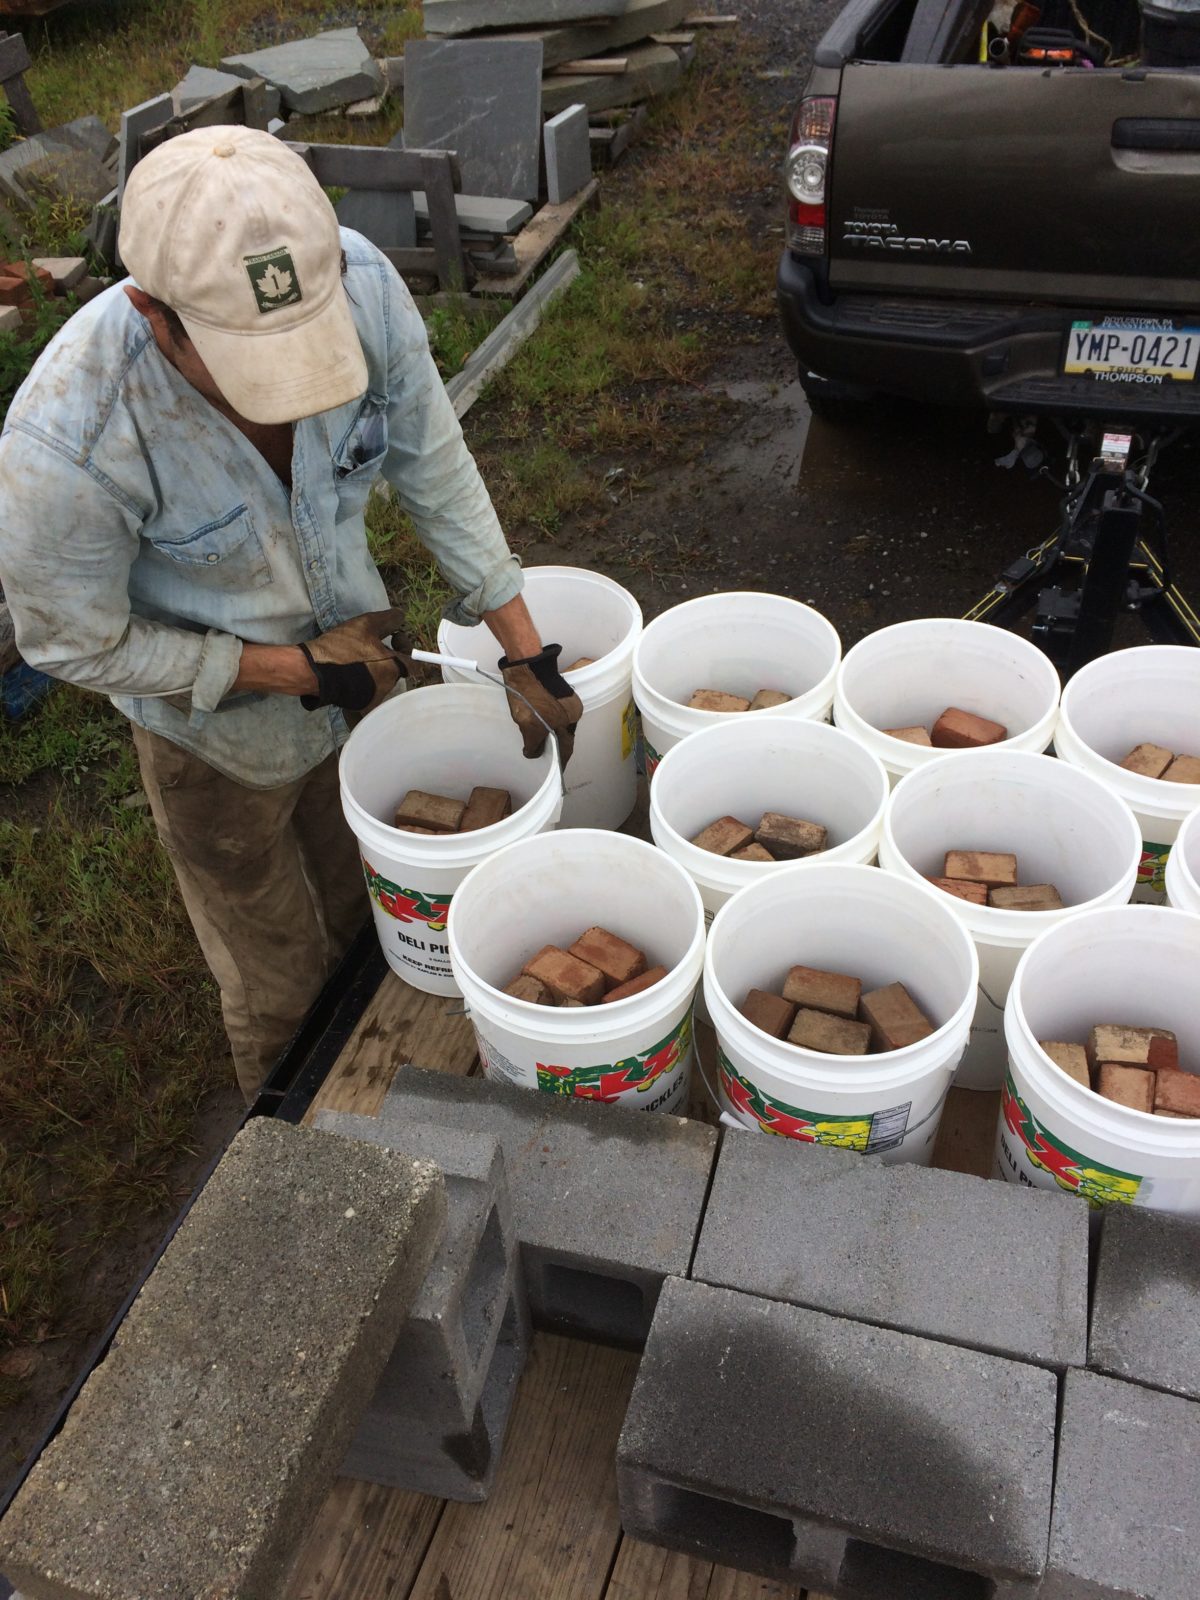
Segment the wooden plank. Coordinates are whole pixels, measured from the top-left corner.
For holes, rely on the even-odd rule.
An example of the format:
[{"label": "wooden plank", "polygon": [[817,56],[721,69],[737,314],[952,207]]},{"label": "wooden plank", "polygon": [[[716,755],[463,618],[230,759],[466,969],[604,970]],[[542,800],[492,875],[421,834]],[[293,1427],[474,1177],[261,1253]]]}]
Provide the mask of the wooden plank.
[{"label": "wooden plank", "polygon": [[549,306],[579,275],[581,269],[576,251],[568,249],[549,269],[530,292],[483,341],[471,355],[464,368],[447,382],[446,389],[459,419],[465,415],[491,378],[505,366],[536,329]]},{"label": "wooden plank", "polygon": [[649,108],[644,104],[637,107],[629,118],[617,127],[611,144],[608,148],[609,163],[615,164],[632,144],[640,139],[649,119]]},{"label": "wooden plank", "polygon": [[622,74],[628,69],[628,59],[624,57],[599,57],[601,58],[569,60],[550,69],[549,75],[560,76],[603,74]]},{"label": "wooden plank", "polygon": [[594,204],[599,191],[599,179],[593,178],[577,195],[558,205],[546,204],[515,238],[514,246],[520,269],[515,277],[494,275],[482,276],[477,280],[473,292],[481,295],[488,294],[516,298],[534,273],[561,239],[571,224],[584,209]]},{"label": "wooden plank", "polygon": [[933,1155],[933,1164],[944,1169],[969,1173],[982,1177],[995,1176],[995,1146],[1000,1098],[999,1092],[951,1088],[943,1113]]},{"label": "wooden plank", "polygon": [[414,990],[389,970],[305,1117],[310,1123],[321,1108],[375,1115],[399,1066],[409,1061],[421,1067],[462,1075],[472,1072],[477,1054],[474,1032],[458,998],[430,995]]},{"label": "wooden plank", "polygon": [[653,34],[650,37],[653,43],[678,47],[688,47],[696,42],[696,34],[693,30],[685,32],[677,32]]},{"label": "wooden plank", "polygon": [[6,672],[21,660],[15,641],[15,626],[7,602],[0,601],[0,673]]},{"label": "wooden plank", "polygon": [[301,146],[288,144],[299,153],[304,154],[322,186],[410,192],[424,187],[424,157],[435,155],[445,159],[449,153],[394,149],[386,147],[316,144]]},{"label": "wooden plank", "polygon": [[803,1590],[798,1586],[779,1583],[655,1547],[625,1536],[603,1600],[803,1600]]},{"label": "wooden plank", "polygon": [[425,191],[428,219],[438,264],[439,287],[443,291],[453,292],[464,289],[469,281],[467,264],[460,235],[454,192],[461,180],[456,181],[457,161],[452,169],[447,165],[448,152],[422,151],[420,157],[422,180],[421,186]]},{"label": "wooden plank", "polygon": [[636,1355],[538,1333],[518,1394],[515,1413],[491,1498],[483,1506],[448,1505],[408,1600],[601,1600],[620,1537],[615,1474],[615,1449],[639,1359]]},{"label": "wooden plank", "polygon": [[384,1595],[406,1596],[425,1557],[444,1508],[443,1500],[339,1477],[327,1499],[286,1592],[287,1600],[375,1600]]},{"label": "wooden plank", "polygon": [[43,126],[29,90],[24,81],[23,74],[33,64],[22,36],[18,34],[0,34],[0,84],[12,110],[15,123],[19,132],[25,135],[43,132]]},{"label": "wooden plank", "polygon": [[707,15],[699,14],[685,17],[683,27],[688,28],[708,27],[715,28],[727,28],[739,26],[740,18],[735,15]]}]

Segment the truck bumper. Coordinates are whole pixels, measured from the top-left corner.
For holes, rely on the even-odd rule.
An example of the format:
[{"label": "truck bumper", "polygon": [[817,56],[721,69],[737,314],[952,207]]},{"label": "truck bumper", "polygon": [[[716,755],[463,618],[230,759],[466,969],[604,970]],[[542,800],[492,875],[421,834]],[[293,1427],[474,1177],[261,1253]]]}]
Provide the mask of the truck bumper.
[{"label": "truck bumper", "polygon": [[786,250],[778,268],[777,295],[785,336],[802,369],[839,383],[925,401],[1017,413],[1141,420],[1200,420],[1200,383],[1109,382],[1060,372],[1070,322],[1089,315],[1089,309],[847,294],[822,302],[812,267]]}]

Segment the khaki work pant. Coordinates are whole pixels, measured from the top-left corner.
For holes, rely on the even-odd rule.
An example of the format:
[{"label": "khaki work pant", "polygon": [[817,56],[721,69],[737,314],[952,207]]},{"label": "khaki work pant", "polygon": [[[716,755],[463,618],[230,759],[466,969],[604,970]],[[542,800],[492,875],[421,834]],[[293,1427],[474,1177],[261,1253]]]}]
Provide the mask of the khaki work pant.
[{"label": "khaki work pant", "polygon": [[164,738],[133,724],[134,741],[151,810],[207,964],[219,986],[223,1014],[239,1085],[251,1102],[368,913],[357,846],[340,809],[336,754],[297,781],[271,790],[252,790],[220,774],[198,757]]}]

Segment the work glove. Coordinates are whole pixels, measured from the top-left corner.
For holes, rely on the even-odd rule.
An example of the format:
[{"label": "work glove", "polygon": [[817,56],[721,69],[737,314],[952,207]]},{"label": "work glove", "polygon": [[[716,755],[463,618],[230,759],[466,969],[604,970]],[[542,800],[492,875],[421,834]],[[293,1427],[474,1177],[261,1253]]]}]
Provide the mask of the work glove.
[{"label": "work glove", "polygon": [[538,655],[513,661],[502,656],[499,665],[509,696],[510,713],[522,735],[525,757],[532,759],[542,755],[550,728],[557,735],[561,765],[564,770],[573,751],[575,726],[583,715],[583,703],[558,670],[561,644],[546,645]]},{"label": "work glove", "polygon": [[393,691],[401,676],[409,677],[414,665],[402,650],[383,642],[394,634],[402,648],[406,643],[401,633],[405,613],[402,608],[395,608],[361,615],[300,646],[317,680],[317,693],[301,695],[301,704],[307,711],[334,705],[352,713],[365,713],[375,708]]}]

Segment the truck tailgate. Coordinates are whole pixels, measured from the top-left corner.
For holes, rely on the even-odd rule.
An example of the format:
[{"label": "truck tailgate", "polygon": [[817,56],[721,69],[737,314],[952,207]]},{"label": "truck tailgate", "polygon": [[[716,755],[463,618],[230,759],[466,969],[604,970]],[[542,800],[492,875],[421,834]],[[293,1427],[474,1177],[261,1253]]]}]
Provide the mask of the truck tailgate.
[{"label": "truck tailgate", "polygon": [[843,69],[832,155],[830,207],[830,282],[834,288],[1076,303],[1082,306],[1182,309],[1200,306],[1200,228],[1194,224],[1200,197],[1200,76],[1185,72],[924,66],[854,61]]}]

